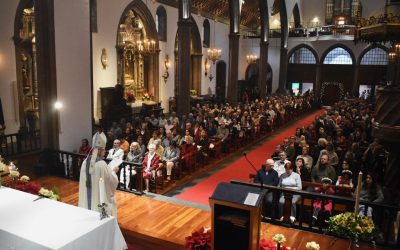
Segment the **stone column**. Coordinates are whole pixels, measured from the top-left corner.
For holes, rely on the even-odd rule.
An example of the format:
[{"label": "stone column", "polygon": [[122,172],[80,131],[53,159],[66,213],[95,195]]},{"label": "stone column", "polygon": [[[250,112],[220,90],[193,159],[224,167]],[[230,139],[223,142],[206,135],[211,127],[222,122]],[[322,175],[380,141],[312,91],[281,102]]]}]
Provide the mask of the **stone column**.
[{"label": "stone column", "polygon": [[287,16],[287,14],[286,1],[280,1],[280,9],[281,31],[281,41],[280,62],[279,82],[279,86],[277,92],[277,93],[284,94],[286,94],[287,90],[286,83],[287,85],[287,66],[288,62],[287,55],[288,50],[287,47],[288,43],[289,27]]},{"label": "stone column", "polygon": [[359,77],[359,65],[355,65],[354,68],[353,81],[353,85],[351,91],[352,91],[351,95],[355,95],[357,93],[358,95],[359,89],[359,85],[358,81]]},{"label": "stone column", "polygon": [[260,49],[259,72],[259,81],[260,99],[265,99],[267,94],[266,86],[268,65],[268,61],[269,31],[269,24],[268,5],[267,0],[259,0],[260,18],[261,25],[260,44]]},{"label": "stone column", "polygon": [[37,66],[37,73],[38,87],[40,98],[39,106],[40,122],[40,128],[41,148],[55,150],[59,149],[59,124],[58,113],[54,108],[54,104],[57,99],[57,84],[56,69],[55,46],[54,19],[54,0],[36,0],[35,4],[36,36]]},{"label": "stone column", "polygon": [[241,8],[240,4],[241,4],[239,0],[230,0],[229,3],[230,25],[229,42],[229,56],[228,75],[229,73],[228,80],[228,102],[232,105],[236,105],[238,98],[238,60],[239,53],[240,21],[240,12]]},{"label": "stone column", "polygon": [[238,100],[238,67],[239,45],[239,39],[240,35],[238,34],[229,34],[229,62],[228,91],[228,102],[232,105],[236,105]]},{"label": "stone column", "polygon": [[176,97],[177,103],[177,114],[179,115],[188,114],[190,111],[190,95],[189,90],[191,66],[190,43],[191,24],[191,20],[179,20],[178,23],[178,96]]},{"label": "stone column", "polygon": [[287,54],[288,51],[287,48],[282,48],[281,46],[280,55],[280,62],[279,81],[279,86],[277,91],[276,92],[280,94],[286,94],[287,92],[287,67],[288,63]]}]

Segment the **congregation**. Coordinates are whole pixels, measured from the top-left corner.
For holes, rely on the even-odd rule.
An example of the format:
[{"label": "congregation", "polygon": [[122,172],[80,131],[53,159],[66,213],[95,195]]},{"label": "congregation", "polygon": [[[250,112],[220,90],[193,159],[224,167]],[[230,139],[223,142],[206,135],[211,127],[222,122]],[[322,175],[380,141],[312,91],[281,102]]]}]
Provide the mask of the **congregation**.
[{"label": "congregation", "polygon": [[[354,190],[357,185],[361,185],[361,200],[376,203],[381,203],[388,199],[389,194],[384,195],[384,175],[387,153],[377,139],[373,139],[371,134],[374,111],[371,105],[364,98],[350,99],[340,101],[328,109],[321,115],[316,116],[314,121],[307,127],[297,128],[295,134],[285,139],[281,145],[277,145],[275,151],[259,171],[254,180],[256,182],[263,182],[263,184],[298,190],[304,190],[323,194],[345,196],[350,197],[354,196]],[[332,201],[328,200],[314,199],[313,206],[312,224],[316,223],[319,213],[325,222],[332,214]],[[301,196],[296,194],[292,197],[290,222],[294,223],[296,219],[296,204]],[[360,213],[373,218],[373,212],[371,206],[366,209],[364,205],[360,205]],[[284,204],[284,193],[279,196],[279,217],[281,217]],[[266,197],[266,203],[272,204],[273,194],[271,191]],[[364,173],[363,183],[357,183],[357,178],[360,171]],[[266,211],[269,216],[270,211]]]}]

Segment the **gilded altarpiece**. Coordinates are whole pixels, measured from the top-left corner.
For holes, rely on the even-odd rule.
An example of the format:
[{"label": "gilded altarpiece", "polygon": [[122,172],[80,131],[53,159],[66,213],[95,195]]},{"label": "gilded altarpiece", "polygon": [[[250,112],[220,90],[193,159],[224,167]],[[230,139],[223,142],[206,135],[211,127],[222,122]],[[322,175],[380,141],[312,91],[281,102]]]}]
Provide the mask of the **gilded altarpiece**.
[{"label": "gilded altarpiece", "polygon": [[125,17],[120,25],[119,24],[117,49],[118,59],[118,81],[124,88],[126,98],[131,94],[133,94],[136,100],[142,98],[144,94],[149,92],[145,71],[147,65],[149,60],[149,56],[155,53],[155,42],[147,37],[143,23],[139,16],[135,14],[133,10],[130,10]]},{"label": "gilded altarpiece", "polygon": [[19,113],[21,130],[28,130],[32,132],[38,128],[39,110],[39,96],[37,74],[36,48],[35,37],[35,15],[34,6],[32,6],[23,10],[19,26],[19,33],[14,39],[16,49],[17,71],[17,80],[19,107]]}]

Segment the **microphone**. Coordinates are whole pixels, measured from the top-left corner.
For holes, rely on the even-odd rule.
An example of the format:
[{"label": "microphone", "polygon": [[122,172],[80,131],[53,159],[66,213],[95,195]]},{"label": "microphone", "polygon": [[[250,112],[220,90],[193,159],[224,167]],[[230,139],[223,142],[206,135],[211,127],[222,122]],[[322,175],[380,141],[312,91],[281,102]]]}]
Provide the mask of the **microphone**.
[{"label": "microphone", "polygon": [[261,190],[263,190],[263,180],[261,175],[260,177],[260,173],[252,163],[247,157],[247,153],[245,152],[243,152],[243,155],[246,160],[251,166],[255,171],[256,173],[256,175],[260,181],[261,186]]}]

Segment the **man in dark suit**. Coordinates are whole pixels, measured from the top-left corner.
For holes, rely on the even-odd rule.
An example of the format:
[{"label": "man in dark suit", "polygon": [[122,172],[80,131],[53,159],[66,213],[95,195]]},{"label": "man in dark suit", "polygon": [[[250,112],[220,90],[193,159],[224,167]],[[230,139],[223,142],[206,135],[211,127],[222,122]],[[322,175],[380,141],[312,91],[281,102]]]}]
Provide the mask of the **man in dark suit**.
[{"label": "man in dark suit", "polygon": [[[279,182],[278,172],[277,171],[273,169],[274,164],[274,160],[270,159],[269,158],[266,162],[258,172],[254,180],[255,183],[260,183],[262,180],[262,184],[265,185],[278,186]],[[273,200],[273,196],[274,192],[270,191],[266,195],[264,199],[265,201],[264,210],[263,214],[266,216],[271,217],[271,207]]]}]

